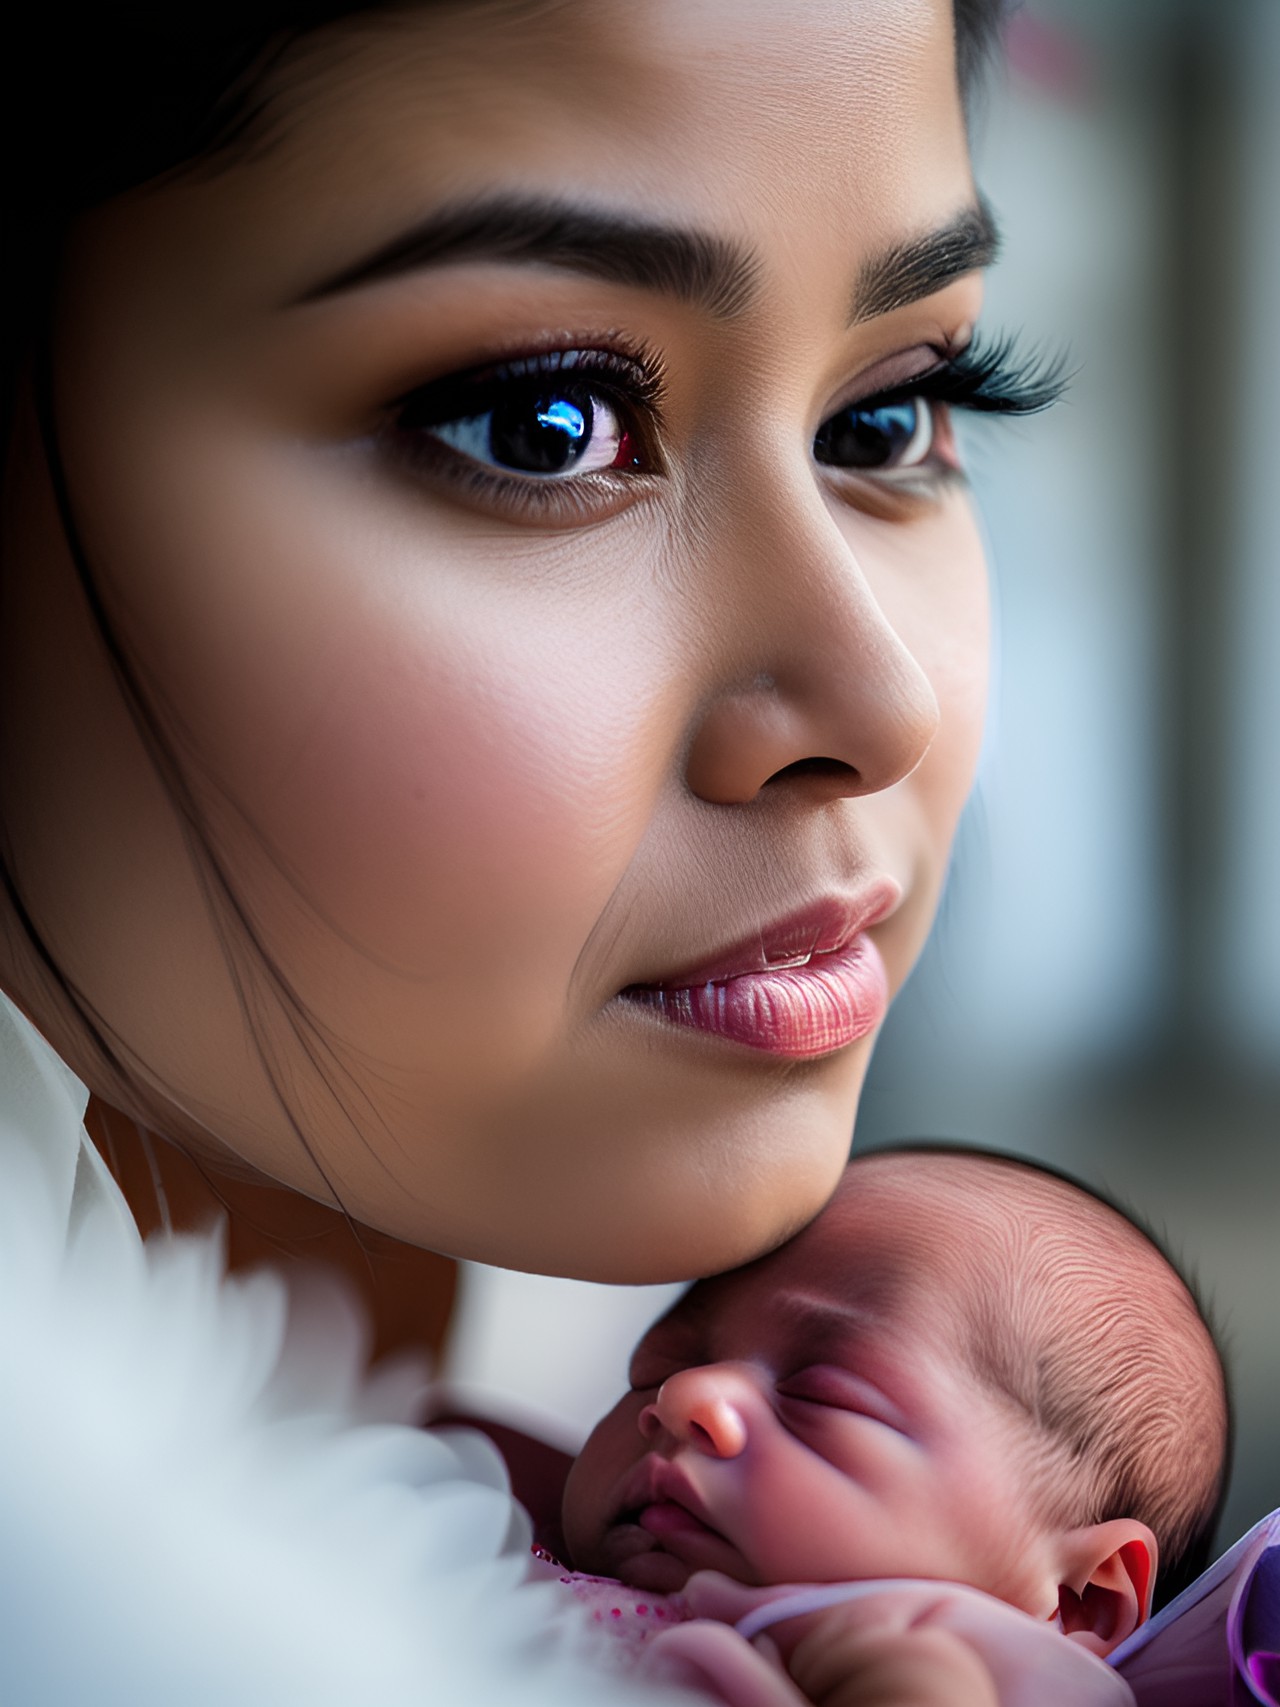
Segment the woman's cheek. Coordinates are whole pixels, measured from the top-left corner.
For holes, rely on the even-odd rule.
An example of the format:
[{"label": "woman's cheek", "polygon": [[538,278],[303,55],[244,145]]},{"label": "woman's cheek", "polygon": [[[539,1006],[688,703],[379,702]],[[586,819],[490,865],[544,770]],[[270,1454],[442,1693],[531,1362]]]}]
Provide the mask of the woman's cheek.
[{"label": "woman's cheek", "polygon": [[513,635],[476,647],[470,634],[427,632],[398,638],[392,648],[378,629],[354,637],[341,684],[327,695],[318,683],[316,720],[298,759],[261,798],[261,810],[320,907],[373,954],[418,975],[481,960],[539,967],[543,983],[563,988],[582,942],[625,866],[643,825],[645,781],[627,761],[626,716],[609,714],[628,703],[618,683],[591,683],[589,661],[572,670],[550,670],[526,624],[522,642]]},{"label": "woman's cheek", "polygon": [[[417,1051],[425,998],[442,1048],[501,1018],[508,1044],[535,1055],[564,1024],[565,991],[584,943],[644,834],[669,765],[676,708],[663,704],[660,612],[639,613],[604,566],[565,578],[563,545],[549,535],[519,536],[350,469],[280,455],[243,463],[220,442],[189,451],[165,482],[133,561],[129,604],[148,613],[138,652],[165,660],[164,691],[189,727],[215,821],[234,800],[238,870],[275,934],[271,946],[301,979],[306,1002],[341,1025],[345,1007],[380,1003]],[[266,905],[271,889],[294,890],[293,904]],[[418,996],[406,1004],[403,980],[417,984]]]},{"label": "woman's cheek", "polygon": [[972,786],[982,742],[988,699],[990,656],[990,612],[987,566],[979,532],[966,502],[943,557],[950,573],[949,622],[936,629],[929,667],[942,712],[939,734],[921,766],[921,789],[930,811],[945,828],[944,864],[961,810]]},{"label": "woman's cheek", "polygon": [[962,490],[946,496],[929,519],[910,532],[903,544],[903,572],[894,579],[892,618],[930,680],[939,705],[939,730],[917,773],[920,788],[946,846],[972,782],[983,732],[989,676],[990,618],[987,564],[978,527],[968,496]]}]

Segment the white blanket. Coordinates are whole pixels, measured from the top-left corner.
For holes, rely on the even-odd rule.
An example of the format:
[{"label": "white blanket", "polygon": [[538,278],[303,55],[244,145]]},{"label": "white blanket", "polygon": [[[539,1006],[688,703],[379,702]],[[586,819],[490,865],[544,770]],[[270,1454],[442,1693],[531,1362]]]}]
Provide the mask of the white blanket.
[{"label": "white blanket", "polygon": [[429,1434],[414,1426],[423,1373],[364,1380],[359,1323],[341,1296],[318,1295],[292,1309],[276,1276],[226,1279],[218,1234],[143,1244],[122,1197],[82,1128],[87,1092],[11,1003],[0,999],[0,1702],[6,1707],[408,1707],[567,1707],[673,1699],[673,1691],[626,1687],[597,1669],[591,1632],[549,1585],[527,1582],[527,1531],[495,1452],[477,1436]]}]

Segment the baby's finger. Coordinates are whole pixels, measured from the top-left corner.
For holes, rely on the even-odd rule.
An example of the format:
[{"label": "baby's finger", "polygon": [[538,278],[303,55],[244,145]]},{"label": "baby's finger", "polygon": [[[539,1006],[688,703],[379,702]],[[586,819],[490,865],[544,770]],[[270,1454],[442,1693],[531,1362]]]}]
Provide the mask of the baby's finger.
[{"label": "baby's finger", "polygon": [[667,1628],[648,1642],[644,1651],[643,1669],[647,1675],[699,1689],[716,1696],[732,1707],[808,1707],[807,1701],[785,1673],[723,1623],[695,1622]]},{"label": "baby's finger", "polygon": [[[920,1619],[922,1606],[921,1584],[856,1583],[793,1585],[758,1592],[752,1608],[735,1619],[736,1628],[749,1640],[756,1640],[766,1629],[774,1635],[784,1657],[807,1632],[824,1624],[864,1632],[899,1633],[909,1629]],[[937,1586],[932,1584],[934,1591],[922,1603],[931,1609]]]},{"label": "baby's finger", "polygon": [[933,1628],[895,1633],[843,1630],[812,1632],[798,1643],[789,1660],[791,1676],[813,1707],[979,1707],[1002,1707],[994,1680],[976,1652],[951,1633]]},{"label": "baby's finger", "polygon": [[691,1576],[680,1594],[693,1617],[712,1619],[722,1623],[734,1624],[758,1607],[794,1591],[785,1585],[766,1588],[749,1587],[717,1572],[704,1570]]}]

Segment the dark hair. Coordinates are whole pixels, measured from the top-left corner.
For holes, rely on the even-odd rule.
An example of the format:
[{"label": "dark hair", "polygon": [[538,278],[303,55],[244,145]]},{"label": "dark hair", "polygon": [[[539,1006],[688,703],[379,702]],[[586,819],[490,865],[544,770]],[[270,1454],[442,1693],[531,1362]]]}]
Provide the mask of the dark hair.
[{"label": "dark hair", "polygon": [[[217,5],[110,5],[93,2],[83,6],[32,4],[6,33],[5,69],[0,87],[7,177],[3,193],[5,224],[17,221],[16,244],[6,244],[11,283],[15,255],[43,289],[49,281],[48,265],[40,265],[68,217],[139,184],[217,153],[243,137],[263,110],[266,75],[301,38],[339,20],[379,11],[402,12],[415,8],[401,0],[233,0]],[[1010,0],[953,0],[957,77],[968,104],[992,56]]]},{"label": "dark hair", "polygon": [[[402,13],[416,9],[412,0],[233,0],[225,4],[181,6],[157,2],[149,5],[30,5],[18,25],[7,30],[6,154],[17,179],[5,189],[23,200],[71,213],[196,159],[233,140],[260,109],[263,76],[301,37],[346,18],[382,11]],[[953,0],[956,67],[961,92],[969,102],[990,62],[1010,0]]]}]

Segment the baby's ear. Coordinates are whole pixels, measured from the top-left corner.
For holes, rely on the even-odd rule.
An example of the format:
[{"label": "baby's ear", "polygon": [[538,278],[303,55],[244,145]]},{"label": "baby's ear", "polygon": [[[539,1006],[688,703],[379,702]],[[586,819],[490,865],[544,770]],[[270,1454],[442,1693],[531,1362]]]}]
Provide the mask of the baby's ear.
[{"label": "baby's ear", "polygon": [[1059,1585],[1059,1617],[1064,1634],[1100,1656],[1106,1656],[1149,1617],[1158,1561],[1158,1546],[1153,1532],[1143,1523],[1130,1519],[1118,1519],[1074,1529],[1063,1536],[1062,1579]]}]

